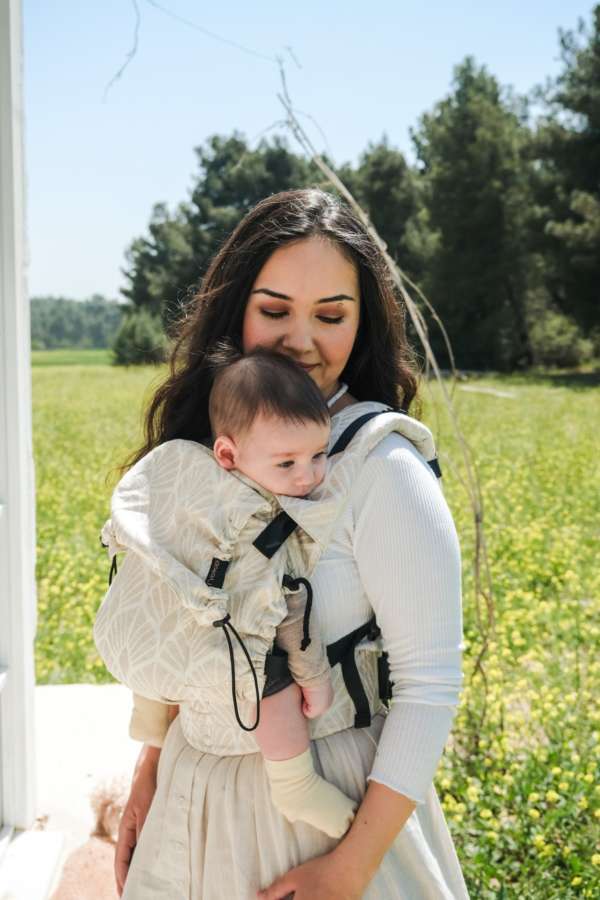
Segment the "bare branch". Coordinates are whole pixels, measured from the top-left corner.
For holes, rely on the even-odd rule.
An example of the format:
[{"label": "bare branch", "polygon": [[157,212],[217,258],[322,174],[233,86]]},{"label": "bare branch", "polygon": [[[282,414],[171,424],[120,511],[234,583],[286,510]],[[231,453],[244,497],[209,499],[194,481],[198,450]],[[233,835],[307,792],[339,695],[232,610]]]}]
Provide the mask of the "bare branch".
[{"label": "bare branch", "polygon": [[290,45],[286,45],[285,49],[287,50],[292,59],[295,63],[297,67],[297,68],[302,69],[302,66],[295,54],[292,47]]},{"label": "bare branch", "polygon": [[139,31],[141,22],[141,18],[137,0],[132,0],[136,19],[134,29],[134,36],[133,45],[126,58],[125,62],[109,82],[106,86],[103,97],[103,102],[106,102],[108,91],[115,82],[120,79],[123,73],[134,57],[137,53],[139,36]]},{"label": "bare branch", "polygon": [[175,20],[215,40],[232,47],[248,55],[276,64],[278,59],[238,43],[213,32],[200,25],[185,18],[163,6],[155,0],[146,0],[150,5]]},{"label": "bare branch", "polygon": [[[460,480],[467,492],[472,509],[475,532],[474,578],[475,582],[475,610],[482,644],[475,662],[472,679],[479,674],[483,681],[482,712],[477,728],[472,733],[476,751],[479,730],[483,724],[487,707],[488,682],[483,665],[483,660],[495,631],[493,591],[483,524],[483,505],[480,482],[473,452],[462,432],[452,398],[442,377],[437,361],[430,344],[426,325],[421,312],[405,286],[409,284],[421,299],[441,329],[450,358],[454,388],[457,376],[451,345],[444,327],[432,306],[423,293],[406,275],[388,253],[386,245],[371,222],[367,214],[330,166],[320,157],[296,116],[289,93],[283,60],[278,58],[282,89],[278,97],[286,112],[286,124],[300,145],[329,181],[349,204],[381,251],[400,296],[404,302],[441,391],[444,402],[449,412],[454,434],[460,449],[466,478]],[[481,598],[485,601],[486,617],[484,622],[481,609]]]}]

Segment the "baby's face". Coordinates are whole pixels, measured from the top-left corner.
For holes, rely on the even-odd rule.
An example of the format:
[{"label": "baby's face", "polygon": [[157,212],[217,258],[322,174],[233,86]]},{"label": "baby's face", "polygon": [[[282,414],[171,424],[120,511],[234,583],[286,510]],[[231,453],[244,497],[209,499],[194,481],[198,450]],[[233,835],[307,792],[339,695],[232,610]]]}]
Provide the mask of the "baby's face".
[{"label": "baby's face", "polygon": [[234,467],[272,493],[293,496],[304,496],[314,489],[324,478],[326,467],[326,456],[331,426],[310,422],[299,424],[259,416],[245,435],[235,442]]}]

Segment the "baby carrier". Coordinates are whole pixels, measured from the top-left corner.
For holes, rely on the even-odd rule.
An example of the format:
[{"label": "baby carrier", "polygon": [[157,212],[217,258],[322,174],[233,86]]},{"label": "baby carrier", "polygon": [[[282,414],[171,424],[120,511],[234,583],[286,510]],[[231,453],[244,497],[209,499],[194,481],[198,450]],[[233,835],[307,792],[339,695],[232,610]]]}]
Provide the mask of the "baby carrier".
[{"label": "baby carrier", "polygon": [[[253,702],[258,713],[265,680],[279,677],[287,662],[274,646],[275,630],[287,614],[287,595],[300,589],[307,589],[303,645],[308,641],[312,593],[310,578],[349,500],[352,486],[370,449],[395,430],[412,442],[440,478],[432,435],[425,424],[381,404],[370,403],[371,411],[357,416],[330,447],[325,478],[307,499],[272,494],[241,473],[224,471],[216,462],[210,448],[190,440],[171,440],[153,449],[122,478],[112,495],[111,516],[102,529],[101,540],[111,559],[109,586],[93,627],[96,646],[109,671],[133,691],[151,700],[182,704],[182,723],[185,731],[185,708],[204,719],[192,743],[213,752],[232,753],[254,752],[257,748],[246,721]],[[386,705],[392,696],[386,654],[382,650],[375,616],[326,648],[335,687],[342,683],[354,713],[349,725],[368,727],[376,702]],[[357,646],[366,642],[377,654],[355,654]],[[116,553],[127,553],[117,572]]]}]

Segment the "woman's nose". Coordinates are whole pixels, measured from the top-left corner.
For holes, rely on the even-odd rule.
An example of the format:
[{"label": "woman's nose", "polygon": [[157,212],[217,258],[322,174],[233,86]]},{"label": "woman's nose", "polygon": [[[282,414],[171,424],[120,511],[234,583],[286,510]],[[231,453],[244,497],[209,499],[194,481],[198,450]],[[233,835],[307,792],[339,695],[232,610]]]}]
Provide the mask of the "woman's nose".
[{"label": "woman's nose", "polygon": [[282,343],[284,349],[292,351],[296,353],[303,353],[313,348],[313,340],[310,327],[296,326],[288,331],[284,336]]}]

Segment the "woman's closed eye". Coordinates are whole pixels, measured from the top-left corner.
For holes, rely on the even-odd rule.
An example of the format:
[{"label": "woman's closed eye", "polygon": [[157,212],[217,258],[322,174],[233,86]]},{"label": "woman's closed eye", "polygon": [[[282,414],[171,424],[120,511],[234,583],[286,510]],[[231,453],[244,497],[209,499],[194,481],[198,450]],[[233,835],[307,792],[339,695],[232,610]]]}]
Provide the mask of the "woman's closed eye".
[{"label": "woman's closed eye", "polygon": [[[261,314],[272,319],[279,319],[289,314],[286,311],[271,311],[264,309],[260,309]],[[343,321],[344,317],[345,316],[331,317],[320,315],[316,317],[327,324],[338,324]]]}]

